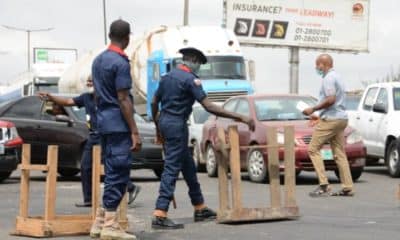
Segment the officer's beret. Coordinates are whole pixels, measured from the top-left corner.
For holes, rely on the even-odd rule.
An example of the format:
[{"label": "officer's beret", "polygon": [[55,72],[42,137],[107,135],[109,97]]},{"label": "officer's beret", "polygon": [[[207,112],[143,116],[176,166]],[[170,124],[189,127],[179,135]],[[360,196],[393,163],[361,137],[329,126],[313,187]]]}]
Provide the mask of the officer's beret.
[{"label": "officer's beret", "polygon": [[207,59],[203,52],[197,49],[192,47],[187,47],[189,48],[183,48],[179,50],[179,54],[180,53],[184,55],[195,55],[199,59],[201,64],[203,64],[207,63]]}]

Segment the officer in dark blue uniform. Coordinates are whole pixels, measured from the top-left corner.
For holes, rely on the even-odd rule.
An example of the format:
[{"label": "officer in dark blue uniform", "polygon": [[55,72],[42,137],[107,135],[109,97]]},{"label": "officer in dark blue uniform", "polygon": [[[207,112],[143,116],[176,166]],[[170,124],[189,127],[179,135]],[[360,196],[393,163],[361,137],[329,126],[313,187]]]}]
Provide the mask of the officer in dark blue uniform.
[{"label": "officer in dark blue uniform", "polygon": [[[84,107],[86,112],[86,117],[89,130],[89,136],[85,144],[82,155],[81,164],[81,178],[84,203],[76,203],[75,207],[91,207],[92,205],[92,157],[92,152],[93,146],[100,144],[100,136],[97,130],[97,122],[95,101],[95,97],[93,89],[93,83],[91,77],[87,78],[86,86],[89,90],[89,91],[73,98],[65,98],[53,95],[46,92],[39,92],[39,97],[43,100],[51,101],[60,106],[76,106],[80,108]],[[136,186],[130,181],[127,188],[129,195],[128,203],[131,204],[134,200],[140,190],[140,186]]]},{"label": "officer in dark blue uniform", "polygon": [[131,151],[139,151],[141,147],[141,142],[138,130],[133,116],[134,112],[133,99],[130,93],[132,86],[132,81],[130,73],[130,66],[128,58],[123,50],[128,46],[130,35],[130,24],[122,20],[116,20],[111,24],[109,36],[112,42],[107,49],[95,58],[92,67],[92,73],[96,95],[97,111],[97,120],[98,130],[101,136],[102,156],[105,168],[104,188],[103,199],[103,206],[105,210],[104,219],[104,225],[101,226],[100,216],[93,222],[92,229],[102,228],[100,235],[101,239],[136,239],[135,236],[127,233],[120,227],[117,218],[116,211],[123,197],[130,179],[130,173],[132,158]]},{"label": "officer in dark blue uniform", "polygon": [[[189,194],[191,202],[194,207],[194,221],[202,221],[216,218],[216,213],[204,204],[204,200],[196,174],[196,169],[191,152],[188,146],[188,133],[187,120],[192,111],[192,106],[196,100],[200,102],[207,111],[216,115],[237,120],[248,124],[250,129],[254,131],[254,121],[246,116],[226,111],[222,108],[212,103],[207,97],[202,87],[201,82],[196,73],[199,69],[201,64],[205,64],[207,60],[203,53],[197,49],[193,48],[186,48],[179,50],[183,55],[183,63],[164,76],[162,78],[158,88],[152,101],[152,114],[154,117],[157,131],[157,135],[164,148],[165,153],[164,168],[160,183],[159,196],[156,202],[156,207],[153,214],[152,227],[156,229],[171,229],[184,228],[183,224],[179,224],[175,223],[167,217],[167,214],[170,202],[173,198],[177,178],[181,170],[185,180],[189,188]],[[161,114],[157,113],[161,102]]]}]

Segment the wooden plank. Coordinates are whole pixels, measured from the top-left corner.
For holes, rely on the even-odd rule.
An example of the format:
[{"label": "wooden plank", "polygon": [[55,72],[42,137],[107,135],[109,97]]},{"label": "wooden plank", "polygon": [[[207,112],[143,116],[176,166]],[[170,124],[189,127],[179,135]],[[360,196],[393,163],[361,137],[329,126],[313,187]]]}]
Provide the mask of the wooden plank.
[{"label": "wooden plank", "polygon": [[44,218],[46,221],[53,220],[55,216],[55,212],[56,192],[57,174],[58,160],[58,146],[53,145],[49,145],[48,147],[47,160],[47,164],[49,168],[46,179],[45,208]]},{"label": "wooden plank", "polygon": [[122,198],[121,202],[119,206],[119,213],[118,211],[119,216],[118,220],[123,222],[127,221],[127,204],[128,200],[127,199],[128,195],[129,194],[125,193],[123,198]]},{"label": "wooden plank", "polygon": [[277,144],[271,145],[267,144],[269,145],[259,145],[245,146],[241,146],[240,149],[243,150],[260,149],[276,148],[277,147],[284,147],[284,144]]},{"label": "wooden plank", "polygon": [[231,175],[232,203],[232,208],[235,209],[241,209],[242,207],[241,190],[241,170],[240,157],[239,142],[239,138],[238,129],[236,125],[228,127],[229,139],[231,148],[230,153],[230,165]]},{"label": "wooden plank", "polygon": [[[22,170],[21,173],[20,195],[20,201],[19,203],[20,207],[19,212],[19,216],[24,218],[28,217],[29,207],[29,191],[30,181],[30,170]],[[26,166],[30,165],[31,155],[31,145],[29,144],[23,144],[22,151],[22,158],[21,163]]]},{"label": "wooden plank", "polygon": [[[271,206],[273,208],[279,208],[281,204],[280,179],[279,158],[278,147],[271,147],[273,148],[268,148],[268,170],[270,182],[270,186]],[[266,134],[267,136],[267,143],[273,145],[277,145],[277,129],[275,128],[269,127]]]},{"label": "wooden plank", "polygon": [[100,169],[101,171],[101,147],[98,145],[94,146],[93,145],[92,157],[93,161],[92,162],[92,216],[93,220],[95,219],[96,215],[96,210],[99,206],[100,192],[100,183],[101,177],[100,179],[101,174]]},{"label": "wooden plank", "polygon": [[286,126],[284,129],[285,142],[284,153],[285,175],[285,181],[284,179],[285,187],[285,207],[293,207],[297,205],[296,203],[295,190],[296,185],[295,164],[295,145],[294,141],[295,137],[294,132],[294,126]]},{"label": "wooden plank", "polygon": [[[219,212],[224,211],[230,208],[229,199],[229,192],[228,171],[228,159],[224,157],[224,154],[217,150],[216,153],[216,157],[218,161],[218,170],[219,192]],[[218,128],[218,140],[221,144],[226,142],[225,136],[225,132],[223,128]]]},{"label": "wooden plank", "polygon": [[41,171],[48,171],[48,166],[46,165],[39,165],[37,164],[33,165],[19,164],[18,167],[18,169],[23,170]]},{"label": "wooden plank", "polygon": [[299,217],[299,211],[297,207],[292,207],[290,208],[251,208],[233,209],[225,211],[224,215],[218,216],[217,221],[220,223],[233,223],[248,222],[267,221],[276,220],[291,219],[295,219]]}]

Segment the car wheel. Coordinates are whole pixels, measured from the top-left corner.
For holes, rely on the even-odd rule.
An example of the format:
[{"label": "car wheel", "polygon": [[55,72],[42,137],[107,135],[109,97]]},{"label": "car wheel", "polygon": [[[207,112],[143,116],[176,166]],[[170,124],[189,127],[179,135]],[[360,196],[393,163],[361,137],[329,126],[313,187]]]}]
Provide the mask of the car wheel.
[{"label": "car wheel", "polygon": [[77,175],[80,171],[79,169],[58,169],[58,172],[60,176],[65,177],[73,177]]},{"label": "car wheel", "polygon": [[12,173],[12,171],[8,172],[0,172],[0,182],[4,181],[5,180],[10,177],[10,176]]},{"label": "car wheel", "polygon": [[399,177],[400,175],[400,164],[399,153],[397,149],[397,146],[396,141],[392,141],[389,145],[387,150],[385,162],[389,171],[390,175],[393,177]]},{"label": "car wheel", "polygon": [[[362,174],[364,169],[362,168],[359,168],[355,169],[350,169],[353,182],[354,181],[358,181]],[[338,170],[337,169],[334,171],[336,176],[340,181],[340,175]]]},{"label": "car wheel", "polygon": [[198,172],[204,172],[205,170],[204,164],[201,163],[201,159],[200,147],[198,143],[196,142],[194,142],[193,145],[193,159]]},{"label": "car wheel", "polygon": [[163,169],[153,169],[154,174],[155,174],[158,179],[162,179],[161,178],[163,172]]},{"label": "car wheel", "polygon": [[216,155],[214,150],[211,145],[210,143],[207,147],[206,158],[206,167],[207,173],[209,177],[217,177],[217,170],[218,168]]},{"label": "car wheel", "polygon": [[256,149],[253,149],[249,151],[247,159],[247,167],[250,180],[254,182],[261,183],[266,182],[267,178],[267,167],[264,160],[263,154],[260,150]]}]

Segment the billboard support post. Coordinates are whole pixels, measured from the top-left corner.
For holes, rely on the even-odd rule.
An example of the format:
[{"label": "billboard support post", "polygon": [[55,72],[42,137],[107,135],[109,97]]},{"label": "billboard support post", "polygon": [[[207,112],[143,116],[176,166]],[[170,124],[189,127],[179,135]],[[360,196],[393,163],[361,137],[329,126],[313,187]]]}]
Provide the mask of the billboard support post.
[{"label": "billboard support post", "polygon": [[299,47],[290,47],[289,50],[289,60],[290,68],[289,72],[290,72],[289,92],[289,93],[293,93],[297,94],[299,91]]}]

